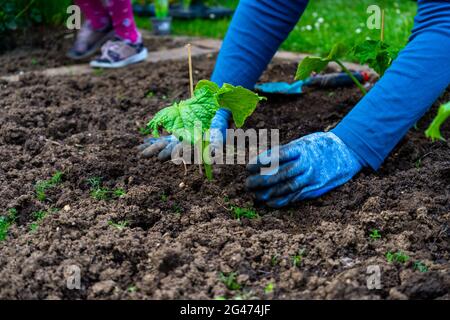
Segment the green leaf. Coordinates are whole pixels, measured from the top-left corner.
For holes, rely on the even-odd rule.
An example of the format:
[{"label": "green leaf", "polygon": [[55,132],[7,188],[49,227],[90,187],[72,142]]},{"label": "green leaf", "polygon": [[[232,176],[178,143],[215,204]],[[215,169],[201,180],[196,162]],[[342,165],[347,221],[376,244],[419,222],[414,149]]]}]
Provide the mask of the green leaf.
[{"label": "green leaf", "polygon": [[[208,147],[208,142],[203,140],[205,134],[210,127],[212,120],[216,113],[221,108],[225,108],[231,111],[233,116],[234,121],[237,127],[241,127],[244,123],[246,119],[255,109],[259,101],[263,99],[251,91],[239,86],[236,87],[229,84],[225,84],[220,88],[213,82],[206,80],[201,80],[197,85],[195,89],[193,98],[176,103],[159,111],[147,125],[147,129],[151,131],[154,137],[158,137],[160,128],[164,128],[167,132],[171,133],[180,140],[195,144],[201,143],[202,151]],[[207,162],[208,158],[202,153],[207,178],[212,181],[212,166]]]},{"label": "green leaf", "polygon": [[450,102],[449,101],[448,103],[441,105],[438,111],[438,113],[428,128],[425,132],[425,137],[430,138],[433,142],[439,140],[445,141],[445,140],[441,133],[440,128],[443,123],[450,117]]},{"label": "green leaf", "polygon": [[347,51],[345,47],[342,43],[337,43],[332,49],[329,54],[325,57],[308,56],[302,60],[298,67],[295,78],[297,80],[304,80],[311,76],[313,72],[319,73],[320,72],[327,67],[328,63],[332,61],[338,61]]},{"label": "green leaf", "polygon": [[299,65],[295,76],[295,80],[304,80],[310,77],[313,72],[320,72],[324,69],[325,69],[328,64],[330,61],[327,59],[322,58],[318,57],[305,57]]},{"label": "green leaf", "polygon": [[197,84],[195,88],[195,91],[197,91],[205,87],[209,89],[211,92],[216,93],[220,90],[219,86],[215,83],[211,81],[207,80],[200,80]]},{"label": "green leaf", "polygon": [[219,90],[218,101],[220,106],[227,109],[231,111],[235,125],[239,128],[243,126],[246,120],[254,111],[261,100],[265,100],[266,98],[258,96],[257,94],[251,91],[240,86],[235,87],[229,84],[224,84],[222,88]]},{"label": "green leaf", "polygon": [[398,51],[391,49],[387,43],[381,41],[375,40],[365,40],[354,47],[352,51],[355,56],[361,64],[366,64],[374,70],[381,76],[385,73],[385,72],[390,66],[397,55]]},{"label": "green leaf", "polygon": [[[195,97],[176,103],[169,107],[160,110],[148,124],[148,128],[151,129],[154,136],[158,138],[160,126],[168,132],[174,134],[180,141],[188,141],[194,145],[202,136],[202,135],[210,126],[211,121],[217,111],[220,107],[216,97],[212,91],[205,86],[195,91]],[[201,132],[199,129],[197,125],[201,125]]]},{"label": "green leaf", "polygon": [[341,59],[347,52],[346,46],[342,43],[337,43],[332,49],[329,54],[327,58],[330,61],[336,61],[337,59]]},{"label": "green leaf", "polygon": [[217,97],[218,102],[221,108],[227,109],[231,111],[235,125],[239,128],[243,126],[246,120],[255,110],[259,102],[266,99],[265,97],[260,97],[255,93],[241,86],[236,86],[226,83],[225,82],[221,88],[215,83],[207,80],[200,80],[196,86],[195,91],[199,90],[206,87],[214,93]]}]

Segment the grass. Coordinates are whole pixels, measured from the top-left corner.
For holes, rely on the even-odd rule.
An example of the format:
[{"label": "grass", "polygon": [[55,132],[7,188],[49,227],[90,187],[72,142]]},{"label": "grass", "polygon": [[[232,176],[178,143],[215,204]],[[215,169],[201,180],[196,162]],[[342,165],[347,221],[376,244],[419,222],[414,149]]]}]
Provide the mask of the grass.
[{"label": "grass", "polygon": [[[350,46],[369,37],[373,39],[379,39],[380,30],[369,30],[366,26],[368,15],[365,11],[369,5],[377,4],[384,8],[386,20],[385,39],[394,49],[400,49],[406,44],[413,25],[413,20],[418,6],[414,1],[406,0],[389,1],[371,0],[350,1],[346,0],[316,0],[310,2],[300,21],[295,27],[286,41],[282,44],[281,48],[290,51],[303,52],[320,55],[326,54],[336,42],[343,42]],[[208,20],[195,20],[187,21],[173,20],[173,34],[180,35],[201,36],[215,38],[223,38],[229,25],[230,19],[212,21]],[[138,26],[145,29],[151,29],[149,18],[136,17]],[[215,2],[234,9],[239,1],[233,0],[222,0]],[[345,60],[354,61],[352,55],[346,55]]]},{"label": "grass", "polygon": [[45,201],[47,198],[46,192],[57,185],[62,182],[63,174],[63,172],[59,171],[58,171],[48,180],[40,181],[36,183],[35,188],[36,196],[39,201]]}]

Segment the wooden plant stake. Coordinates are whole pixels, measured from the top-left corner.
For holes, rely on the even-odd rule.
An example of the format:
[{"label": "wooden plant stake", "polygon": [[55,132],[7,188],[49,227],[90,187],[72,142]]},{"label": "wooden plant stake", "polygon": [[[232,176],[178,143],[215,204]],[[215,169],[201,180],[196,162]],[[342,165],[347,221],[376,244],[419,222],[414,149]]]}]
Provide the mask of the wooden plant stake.
[{"label": "wooden plant stake", "polygon": [[[193,74],[192,61],[192,54],[191,49],[192,45],[190,43],[186,45],[186,46],[188,53],[189,76],[191,98],[195,97],[194,96]],[[202,158],[203,160],[203,156],[202,154],[203,148],[201,147],[199,151],[199,156],[200,162]],[[202,165],[203,164],[199,163],[199,171],[201,175],[203,174]],[[201,143],[203,146],[203,136],[202,139]]]}]

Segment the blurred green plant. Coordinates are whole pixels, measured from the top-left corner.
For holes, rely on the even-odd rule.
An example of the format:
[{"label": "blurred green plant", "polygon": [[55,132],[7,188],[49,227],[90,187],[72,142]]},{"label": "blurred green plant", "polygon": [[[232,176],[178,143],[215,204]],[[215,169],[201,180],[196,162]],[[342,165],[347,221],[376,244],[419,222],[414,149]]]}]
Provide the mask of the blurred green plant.
[{"label": "blurred green plant", "polygon": [[35,25],[45,24],[48,25],[59,25],[63,23],[67,16],[67,7],[73,2],[69,0],[0,0],[0,34],[4,34],[8,32],[29,28]]},{"label": "blurred green plant", "polygon": [[430,138],[433,142],[438,141],[445,141],[445,138],[442,136],[441,131],[441,127],[444,123],[450,116],[450,102],[447,103],[442,105],[441,105],[436,116],[433,121],[425,132],[425,137]]},{"label": "blurred green plant", "polygon": [[157,19],[163,19],[168,17],[169,13],[169,0],[156,0],[154,1],[155,9],[155,15]]}]

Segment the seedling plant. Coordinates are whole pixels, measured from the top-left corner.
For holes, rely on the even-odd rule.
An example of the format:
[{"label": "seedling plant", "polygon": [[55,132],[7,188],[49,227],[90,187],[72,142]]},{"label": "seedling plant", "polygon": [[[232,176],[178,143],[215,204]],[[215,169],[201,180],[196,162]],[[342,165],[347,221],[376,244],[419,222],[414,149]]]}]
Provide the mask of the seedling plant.
[{"label": "seedling plant", "polygon": [[254,219],[259,218],[259,216],[255,209],[249,208],[243,208],[235,206],[232,206],[231,208],[233,213],[233,217],[238,220],[242,219],[240,218]]},{"label": "seedling plant", "polygon": [[397,251],[396,253],[393,253],[389,251],[385,254],[387,262],[391,263],[396,262],[401,264],[405,264],[410,258],[410,257],[401,251]]},{"label": "seedling plant", "polygon": [[292,263],[293,267],[299,267],[303,259],[303,254],[304,256],[305,249],[300,249],[297,254],[292,257]]},{"label": "seedling plant", "polygon": [[418,271],[424,273],[428,271],[428,267],[421,261],[415,261],[413,267],[413,269]]},{"label": "seedling plant", "polygon": [[53,209],[45,211],[41,210],[42,211],[33,212],[32,216],[34,217],[35,221],[30,224],[30,231],[32,232],[36,231],[41,223],[50,213],[59,211],[56,209]]},{"label": "seedling plant", "polygon": [[[259,102],[265,98],[259,96],[255,93],[240,86],[235,86],[225,83],[220,87],[213,82],[206,80],[200,80],[194,90],[192,76],[192,68],[191,63],[189,63],[191,88],[191,98],[174,104],[159,111],[147,125],[147,129],[152,132],[153,137],[159,137],[159,132],[161,128],[174,135],[179,141],[193,145],[199,150],[201,162],[203,163],[207,179],[212,181],[213,177],[210,154],[209,141],[209,131],[212,120],[218,110],[222,108],[229,110],[232,114],[233,121],[238,128],[242,127],[246,119],[253,113]],[[189,62],[192,60],[189,53]]]},{"label": "seedling plant", "polygon": [[348,69],[341,60],[344,55],[350,52],[363,64],[367,64],[381,76],[383,75],[396,57],[398,53],[394,50],[391,50],[389,45],[383,41],[373,40],[366,40],[363,42],[356,45],[350,50],[346,49],[345,45],[341,43],[337,43],[331,50],[329,54],[325,57],[308,56],[302,60],[298,67],[295,78],[297,80],[304,80],[311,76],[313,72],[318,73],[324,70],[330,62],[335,62],[353,81],[364,95],[367,94],[367,91],[357,78]]},{"label": "seedling plant", "polygon": [[107,224],[119,230],[123,230],[124,229],[129,225],[129,221],[125,220],[120,221],[116,222],[112,221],[114,220],[109,220]]},{"label": "seedling plant", "polygon": [[238,290],[239,290],[243,287],[237,282],[237,274],[234,272],[232,272],[228,274],[220,273],[219,276],[220,280],[228,289],[233,291]]},{"label": "seedling plant", "polygon": [[376,240],[381,238],[381,235],[379,231],[380,230],[374,229],[372,231],[371,229],[370,237],[372,240]]}]

